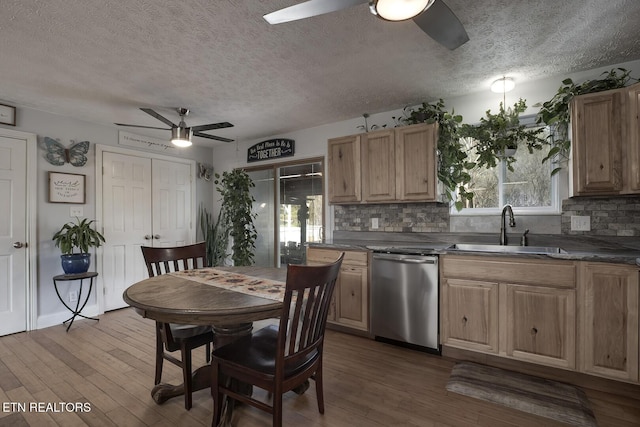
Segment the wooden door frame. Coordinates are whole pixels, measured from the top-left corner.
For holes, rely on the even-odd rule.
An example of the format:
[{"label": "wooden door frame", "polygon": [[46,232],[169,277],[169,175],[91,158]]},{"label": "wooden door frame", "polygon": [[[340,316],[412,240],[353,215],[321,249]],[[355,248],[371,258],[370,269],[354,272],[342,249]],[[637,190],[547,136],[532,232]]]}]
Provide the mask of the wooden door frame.
[{"label": "wooden door frame", "polygon": [[26,282],[26,331],[30,331],[37,328],[37,320],[38,316],[37,309],[38,305],[37,300],[37,295],[38,273],[37,267],[38,251],[37,228],[38,201],[37,194],[38,173],[37,160],[37,150],[38,144],[37,135],[33,133],[11,130],[0,127],[0,135],[4,137],[26,140],[26,192],[25,196],[26,208],[26,239],[25,237],[27,255],[26,259],[27,263],[25,274]]},{"label": "wooden door frame", "polygon": [[[189,164],[191,167],[191,224],[192,241],[195,241],[197,224],[196,217],[196,161],[191,159],[175,157],[148,152],[108,145],[96,144],[95,168],[96,186],[95,190],[96,194],[96,224],[104,233],[103,212],[103,155],[105,152],[151,159],[155,159],[178,163]],[[96,296],[99,314],[104,314],[104,284],[101,273],[103,272],[102,247],[96,250],[96,270],[99,274],[96,281]]]}]

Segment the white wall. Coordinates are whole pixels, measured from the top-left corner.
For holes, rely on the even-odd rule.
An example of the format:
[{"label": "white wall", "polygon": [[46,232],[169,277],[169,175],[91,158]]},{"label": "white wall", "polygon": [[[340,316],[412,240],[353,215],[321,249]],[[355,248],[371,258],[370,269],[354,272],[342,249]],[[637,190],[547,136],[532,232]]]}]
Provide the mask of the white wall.
[{"label": "white wall", "polygon": [[[71,206],[81,206],[85,217],[91,219],[96,218],[95,183],[95,144],[118,146],[118,128],[114,126],[105,126],[17,106],[17,126],[10,129],[37,134],[39,144],[37,166],[37,220],[38,282],[34,287],[37,293],[37,329],[61,322],[69,317],[69,313],[57,298],[51,278],[55,275],[63,273],[60,263],[60,251],[51,239],[54,233],[65,223],[73,219],[69,210]],[[75,173],[86,175],[86,203],[82,205],[73,205],[48,202],[48,171]],[[81,167],[75,167],[69,164],[62,166],[55,166],[48,163],[44,157],[45,152],[41,146],[44,136],[59,140],[66,148],[71,144],[70,140],[80,141],[88,140],[91,144],[87,165]],[[213,183],[198,179],[196,183],[196,205],[202,204],[212,210],[213,201]],[[214,152],[210,147],[199,147],[195,145],[177,154],[181,157],[210,163]],[[84,313],[96,314],[98,310],[94,290]],[[67,287],[71,286],[77,287],[77,282],[61,283],[61,294],[66,295]]]}]

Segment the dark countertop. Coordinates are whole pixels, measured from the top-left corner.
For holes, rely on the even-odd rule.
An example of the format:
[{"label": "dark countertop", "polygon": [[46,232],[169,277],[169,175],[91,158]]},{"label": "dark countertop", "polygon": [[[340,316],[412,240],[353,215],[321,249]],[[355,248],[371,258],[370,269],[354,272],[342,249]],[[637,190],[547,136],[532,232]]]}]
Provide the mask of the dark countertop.
[{"label": "dark countertop", "polygon": [[[406,249],[425,255],[434,254],[438,255],[449,254],[538,258],[617,263],[636,265],[640,266],[640,239],[623,237],[603,237],[552,235],[529,235],[529,246],[561,247],[564,253],[550,253],[546,254],[534,253],[515,253],[466,251],[451,248],[455,243],[497,244],[498,236],[493,234],[479,233],[407,233],[403,234],[395,233],[370,233],[360,233],[356,236],[341,236],[325,243],[309,243],[310,247],[344,250],[389,252],[399,248]],[[516,242],[512,242],[509,246],[516,246]]]}]

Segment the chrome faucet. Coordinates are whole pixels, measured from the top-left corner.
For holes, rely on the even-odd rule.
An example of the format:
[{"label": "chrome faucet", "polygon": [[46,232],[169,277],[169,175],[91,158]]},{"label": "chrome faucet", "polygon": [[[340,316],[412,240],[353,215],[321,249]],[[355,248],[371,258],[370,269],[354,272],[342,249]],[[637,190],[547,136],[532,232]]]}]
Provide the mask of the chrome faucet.
[{"label": "chrome faucet", "polygon": [[507,245],[508,243],[507,235],[505,225],[505,218],[507,211],[509,214],[509,226],[514,228],[516,224],[511,204],[507,204],[502,208],[501,218],[500,241],[499,245]]}]

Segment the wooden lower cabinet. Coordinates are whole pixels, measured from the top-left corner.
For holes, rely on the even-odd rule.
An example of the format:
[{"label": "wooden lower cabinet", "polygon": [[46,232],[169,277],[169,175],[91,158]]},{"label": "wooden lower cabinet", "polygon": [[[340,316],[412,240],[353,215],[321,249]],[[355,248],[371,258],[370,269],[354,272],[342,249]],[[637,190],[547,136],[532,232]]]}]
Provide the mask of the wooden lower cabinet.
[{"label": "wooden lower cabinet", "polygon": [[[328,316],[328,323],[360,331],[369,332],[369,290],[368,259],[369,253],[364,251],[344,251],[345,255],[336,284]],[[341,252],[339,250],[309,247],[307,251],[307,263],[310,265],[327,263],[336,260]]]},{"label": "wooden lower cabinet", "polygon": [[506,308],[506,320],[505,324],[506,344],[505,350],[508,357],[525,361],[563,368],[575,369],[575,336],[576,320],[575,311],[576,298],[574,289],[561,289],[539,286],[524,286],[508,284],[504,286]]},{"label": "wooden lower cabinet", "polygon": [[581,267],[582,285],[580,291],[580,297],[582,304],[579,333],[580,337],[580,371],[606,377],[637,382],[639,378],[639,324],[638,318],[639,290],[638,267],[584,262]]},{"label": "wooden lower cabinet", "polygon": [[463,348],[498,354],[498,283],[451,279],[447,279],[442,287],[443,293],[443,301],[448,301],[443,311],[444,315],[441,321],[443,342]]},{"label": "wooden lower cabinet", "polygon": [[535,259],[477,256],[443,255],[441,259],[441,277],[442,295],[441,310],[442,344],[453,347],[484,352],[519,360],[574,370],[576,361],[575,352],[575,306],[576,262],[558,262]]},{"label": "wooden lower cabinet", "polygon": [[443,255],[440,260],[441,272],[441,339],[443,345],[473,351],[635,383],[640,383],[640,350],[639,335],[640,275],[639,268],[634,265],[593,262],[481,256]]}]

